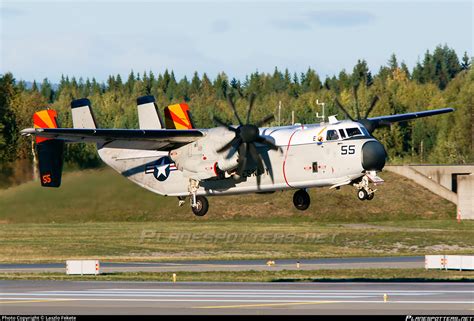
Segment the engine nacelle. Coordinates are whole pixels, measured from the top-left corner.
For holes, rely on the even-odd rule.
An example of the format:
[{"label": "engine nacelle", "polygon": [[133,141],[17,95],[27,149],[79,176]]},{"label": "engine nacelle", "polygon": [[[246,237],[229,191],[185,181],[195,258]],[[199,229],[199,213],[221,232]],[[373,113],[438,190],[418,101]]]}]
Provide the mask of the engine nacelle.
[{"label": "engine nacelle", "polygon": [[227,171],[234,169],[238,166],[238,153],[236,152],[229,158],[221,157],[217,162],[217,166],[219,170],[224,171],[224,172]]},{"label": "engine nacelle", "polygon": [[169,156],[175,163],[178,170],[182,171],[185,176],[199,180],[202,180],[215,177],[223,178],[225,172],[236,168],[238,164],[238,153],[235,151],[229,159],[224,158],[228,153],[218,153],[215,151],[232,139],[234,134],[223,128],[213,128],[214,135],[209,135],[193,143],[188,144],[170,152]]}]

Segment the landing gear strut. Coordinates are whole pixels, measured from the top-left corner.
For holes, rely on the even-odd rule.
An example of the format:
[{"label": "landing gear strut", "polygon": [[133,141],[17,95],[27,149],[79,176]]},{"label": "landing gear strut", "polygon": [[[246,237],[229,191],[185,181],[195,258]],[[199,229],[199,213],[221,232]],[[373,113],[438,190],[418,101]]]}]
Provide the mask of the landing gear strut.
[{"label": "landing gear strut", "polygon": [[310,197],[308,193],[304,189],[300,189],[294,193],[293,200],[294,205],[296,208],[296,209],[304,211],[304,210],[308,209],[308,208],[310,204]]},{"label": "landing gear strut", "polygon": [[194,179],[190,179],[188,188],[190,195],[191,208],[193,212],[196,216],[203,216],[207,213],[209,206],[209,204],[207,198],[203,196],[197,196],[196,194],[198,190],[199,186],[199,181],[198,181]]}]

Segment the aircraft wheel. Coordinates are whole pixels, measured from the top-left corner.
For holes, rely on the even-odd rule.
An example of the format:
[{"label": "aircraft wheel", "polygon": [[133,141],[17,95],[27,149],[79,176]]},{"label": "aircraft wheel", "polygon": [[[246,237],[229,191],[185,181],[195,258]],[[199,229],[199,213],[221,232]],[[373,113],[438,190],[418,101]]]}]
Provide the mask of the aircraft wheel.
[{"label": "aircraft wheel", "polygon": [[372,193],[368,194],[366,198],[368,200],[372,200],[374,198],[375,194],[373,191]]},{"label": "aircraft wheel", "polygon": [[310,198],[309,194],[304,190],[302,189],[295,192],[293,198],[293,202],[296,209],[304,211],[304,210],[308,209],[308,208],[310,204]]},{"label": "aircraft wheel", "polygon": [[359,189],[357,193],[358,198],[362,201],[363,200],[367,199],[368,195],[368,194],[365,189]]},{"label": "aircraft wheel", "polygon": [[196,206],[192,207],[191,208],[193,212],[196,216],[203,216],[207,213],[209,206],[209,204],[207,198],[203,196],[196,196]]}]

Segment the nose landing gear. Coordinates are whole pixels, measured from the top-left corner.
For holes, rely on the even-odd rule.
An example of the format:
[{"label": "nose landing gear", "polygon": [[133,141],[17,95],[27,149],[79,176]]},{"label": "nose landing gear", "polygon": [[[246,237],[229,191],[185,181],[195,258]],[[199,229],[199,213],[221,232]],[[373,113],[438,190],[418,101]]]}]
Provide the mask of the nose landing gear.
[{"label": "nose landing gear", "polygon": [[371,200],[374,198],[376,189],[375,190],[369,187],[369,183],[371,182],[375,184],[379,184],[383,183],[383,180],[379,177],[377,176],[375,172],[370,171],[358,181],[353,183],[353,186],[357,188],[357,196],[359,200]]},{"label": "nose landing gear", "polygon": [[294,193],[293,200],[294,206],[299,210],[303,211],[307,209],[309,209],[308,208],[310,204],[310,197],[306,190],[302,189],[300,189]]},{"label": "nose landing gear", "polygon": [[357,195],[360,201],[361,200],[371,200],[374,198],[375,194],[375,190],[373,190],[369,188],[367,188],[367,190],[362,188],[357,191]]}]

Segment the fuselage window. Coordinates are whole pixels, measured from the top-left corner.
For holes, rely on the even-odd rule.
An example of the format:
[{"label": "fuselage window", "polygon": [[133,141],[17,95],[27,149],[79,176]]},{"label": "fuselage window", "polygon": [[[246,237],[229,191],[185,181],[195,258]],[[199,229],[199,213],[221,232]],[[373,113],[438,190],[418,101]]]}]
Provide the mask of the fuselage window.
[{"label": "fuselage window", "polygon": [[339,137],[336,130],[328,130],[327,133],[326,141],[327,139],[327,141],[334,140],[338,140],[339,138]]},{"label": "fuselage window", "polygon": [[362,135],[362,134],[359,128],[355,127],[357,128],[347,128],[346,130],[349,137],[358,136],[358,135]]},{"label": "fuselage window", "polygon": [[346,135],[343,129],[339,129],[339,133],[340,133],[342,139],[346,138]]}]

